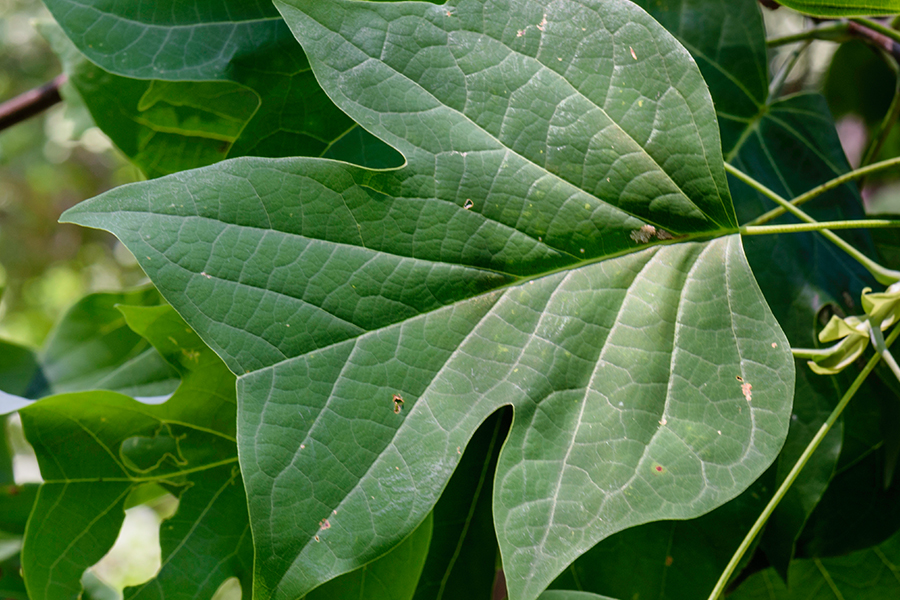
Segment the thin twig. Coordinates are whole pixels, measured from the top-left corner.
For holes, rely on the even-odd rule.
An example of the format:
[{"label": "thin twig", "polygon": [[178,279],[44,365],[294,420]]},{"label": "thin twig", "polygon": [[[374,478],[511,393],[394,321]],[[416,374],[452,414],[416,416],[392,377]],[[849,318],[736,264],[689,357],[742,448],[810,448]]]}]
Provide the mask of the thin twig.
[{"label": "thin twig", "polygon": [[51,81],[0,104],[0,131],[42,112],[48,108],[62,101],[59,90],[67,79],[66,74],[60,74]]},{"label": "thin twig", "polygon": [[812,28],[794,34],[773,38],[767,39],[766,43],[769,48],[810,40],[817,40],[837,42],[844,42],[848,37],[848,23],[844,22],[839,22],[834,24]]}]

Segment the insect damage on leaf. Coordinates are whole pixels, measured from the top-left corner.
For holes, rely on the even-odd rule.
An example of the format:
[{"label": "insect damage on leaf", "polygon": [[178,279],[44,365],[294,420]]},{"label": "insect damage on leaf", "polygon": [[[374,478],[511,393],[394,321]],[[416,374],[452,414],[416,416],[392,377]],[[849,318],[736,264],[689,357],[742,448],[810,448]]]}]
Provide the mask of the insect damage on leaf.
[{"label": "insect damage on leaf", "polygon": [[399,394],[393,394],[393,401],[394,405],[393,410],[395,414],[399,414],[402,410],[402,406],[404,402],[402,398]]},{"label": "insect damage on leaf", "polygon": [[641,244],[645,244],[652,240],[655,236],[657,240],[670,240],[675,238],[668,232],[662,229],[658,229],[654,226],[650,225],[643,225],[640,229],[634,230],[630,233],[630,238],[637,243]]}]

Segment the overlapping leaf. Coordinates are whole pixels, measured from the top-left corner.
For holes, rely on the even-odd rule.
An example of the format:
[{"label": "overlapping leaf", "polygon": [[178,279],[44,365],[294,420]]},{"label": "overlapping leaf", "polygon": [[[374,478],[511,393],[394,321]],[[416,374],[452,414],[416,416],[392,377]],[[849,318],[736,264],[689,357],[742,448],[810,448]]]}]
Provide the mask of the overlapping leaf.
[{"label": "overlapping leaf", "polygon": [[767,467],[783,442],[794,377],[787,343],[761,297],[740,245],[728,194],[712,103],[690,55],[649,16],[627,2],[464,1],[438,6],[416,3],[296,2],[278,6],[307,51],[319,81],[339,107],[405,155],[404,169],[378,172],[316,159],[243,159],[115,190],[66,214],[73,222],[110,229],[125,242],[166,297],[238,374],[240,449],[256,543],[256,596],[291,598],[385,553],[426,518],[477,425],[504,404],[513,405],[516,419],[499,462],[494,497],[494,516],[512,597],[533,599],[572,559],[617,530],[653,519],[695,517],[735,496]]},{"label": "overlapping leaf", "polygon": [[211,164],[228,156],[329,156],[378,167],[401,164],[395,152],[359,128],[327,98],[311,73],[307,59],[270,2],[249,3],[238,0],[169,3],[164,11],[158,3],[120,3],[107,0],[48,0],[47,5],[77,50],[49,36],[65,63],[72,85],[86,101],[96,122],[130,158],[151,177]]}]

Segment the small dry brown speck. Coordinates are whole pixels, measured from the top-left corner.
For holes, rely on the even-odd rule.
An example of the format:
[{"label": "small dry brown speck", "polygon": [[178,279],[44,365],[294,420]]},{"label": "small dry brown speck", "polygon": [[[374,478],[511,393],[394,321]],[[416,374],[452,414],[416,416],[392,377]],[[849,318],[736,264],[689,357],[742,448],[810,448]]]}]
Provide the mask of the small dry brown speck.
[{"label": "small dry brown speck", "polygon": [[393,401],[394,405],[393,410],[395,414],[399,414],[402,410],[402,406],[404,402],[402,398],[399,394],[393,394]]},{"label": "small dry brown speck", "polygon": [[749,383],[743,383],[741,387],[742,392],[747,402],[751,402],[752,393],[751,391],[753,386]]},{"label": "small dry brown speck", "polygon": [[317,535],[315,535],[314,538],[316,542],[319,542],[320,540],[319,536]]},{"label": "small dry brown speck", "polygon": [[739,375],[737,375],[736,378],[737,381],[742,382],[745,380]]},{"label": "small dry brown speck", "polygon": [[320,529],[323,530],[329,529],[331,527],[330,522],[326,519],[322,519],[322,521],[320,521]]},{"label": "small dry brown speck", "polygon": [[772,348],[777,348],[778,344],[774,342],[771,344]]},{"label": "small dry brown speck", "polygon": [[674,561],[673,557],[671,556],[667,556],[665,560],[665,564],[667,567],[672,565]]}]

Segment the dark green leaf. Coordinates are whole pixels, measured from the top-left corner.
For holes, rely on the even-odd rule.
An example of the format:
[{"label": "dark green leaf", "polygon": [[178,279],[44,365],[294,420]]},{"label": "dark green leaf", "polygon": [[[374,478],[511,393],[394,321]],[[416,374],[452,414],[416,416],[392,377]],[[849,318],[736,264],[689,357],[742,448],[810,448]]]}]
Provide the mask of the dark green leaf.
[{"label": "dark green leaf", "polygon": [[28,600],[28,596],[23,579],[20,574],[20,556],[17,549],[21,546],[21,539],[17,537],[0,537],[0,555],[4,556],[0,561],[0,597],[18,600]]},{"label": "dark green leaf", "polygon": [[900,534],[895,534],[892,538],[877,546],[842,557],[798,560],[790,566],[790,589],[772,569],[753,575],[729,596],[729,600],[831,600],[838,598],[845,600],[883,600],[900,596],[900,580],[897,575],[897,566],[900,562]]},{"label": "dark green leaf", "polygon": [[548,590],[541,594],[539,598],[541,600],[616,600],[605,596],[600,596],[592,593],[576,591],[562,590]]},{"label": "dark green leaf", "polygon": [[768,65],[764,26],[757,1],[753,0],[639,0],[635,3],[643,7],[688,49],[697,63],[714,99],[724,151],[728,155],[754,125],[765,106],[768,95]]},{"label": "dark green leaf", "polygon": [[[0,390],[9,394],[25,397],[32,397],[30,387],[41,379],[40,368],[37,357],[31,349],[8,342],[0,340],[0,381]],[[7,412],[0,408],[0,413]]]},{"label": "dark green leaf", "polygon": [[162,11],[156,2],[122,4],[105,0],[82,2],[51,0],[46,4],[78,50],[57,49],[67,60],[67,68],[73,84],[86,101],[97,124],[151,177],[206,165],[228,156],[319,156],[324,154],[351,161],[368,158],[372,167],[395,166],[403,162],[394,150],[362,131],[330,101],[315,80],[304,53],[271,3],[251,4],[237,0],[223,2],[175,3]]},{"label": "dark green leaf", "polygon": [[509,430],[511,415],[508,409],[492,416],[483,423],[468,444],[458,466],[434,508],[434,524],[431,545],[415,595],[416,600],[469,600],[473,597],[489,598],[494,584],[499,549],[493,525],[491,500],[494,474],[502,442]]},{"label": "dark green leaf", "polygon": [[[824,305],[847,306],[847,299],[858,298],[862,287],[872,284],[869,274],[833,245],[815,233],[746,239],[748,257],[762,284],[766,298],[794,346],[811,347],[816,344],[816,317]],[[734,164],[785,197],[793,197],[849,170],[838,140],[830,114],[821,96],[805,94],[778,101],[766,108],[732,152]],[[794,552],[794,545],[807,519],[828,486],[844,441],[839,423],[809,462],[770,520],[762,544],[770,561],[785,575]],[[779,479],[785,476],[853,378],[852,374],[834,379],[814,375],[804,364],[798,371],[791,431],[777,467]],[[824,220],[854,219],[862,216],[861,201],[854,187],[847,185],[817,199],[807,208],[814,217]],[[731,182],[739,217],[745,222],[773,207],[772,203],[736,180]],[[865,251],[872,248],[871,240],[863,234],[847,234],[853,244]]]}]

